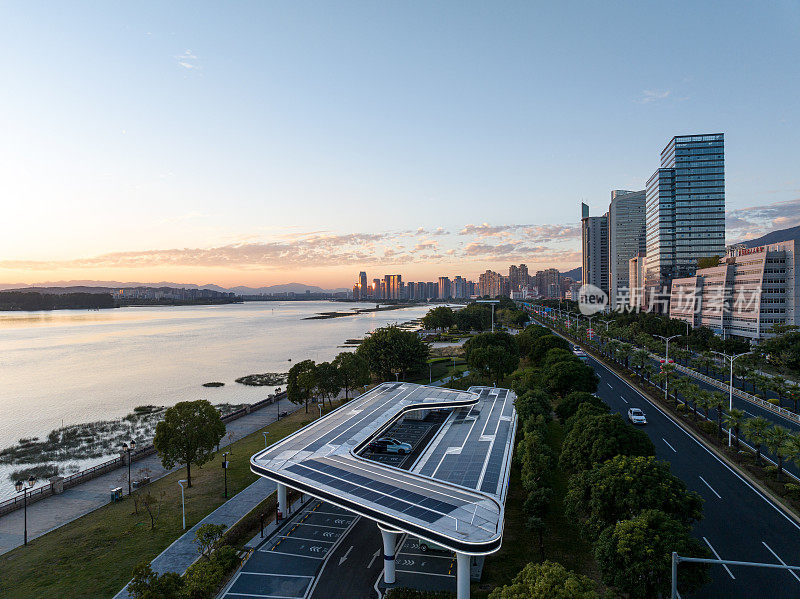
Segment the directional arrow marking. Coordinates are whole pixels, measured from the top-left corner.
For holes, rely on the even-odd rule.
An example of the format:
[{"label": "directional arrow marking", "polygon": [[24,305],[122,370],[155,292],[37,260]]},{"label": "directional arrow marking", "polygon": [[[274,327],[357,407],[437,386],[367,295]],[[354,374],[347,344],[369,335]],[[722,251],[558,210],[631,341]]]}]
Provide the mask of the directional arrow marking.
[{"label": "directional arrow marking", "polygon": [[371,560],[368,565],[366,569],[370,569],[375,561],[377,559],[381,552],[380,550],[376,550],[376,551],[372,556]]},{"label": "directional arrow marking", "polygon": [[340,566],[345,562],[353,548],[352,544],[348,549],[346,553],[339,560],[339,564]]}]

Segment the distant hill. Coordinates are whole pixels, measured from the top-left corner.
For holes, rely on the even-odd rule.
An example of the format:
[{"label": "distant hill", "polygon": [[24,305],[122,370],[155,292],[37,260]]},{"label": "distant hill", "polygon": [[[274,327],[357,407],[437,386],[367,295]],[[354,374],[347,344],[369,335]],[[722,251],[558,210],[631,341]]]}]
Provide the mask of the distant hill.
[{"label": "distant hill", "polygon": [[68,281],[47,282],[31,285],[23,283],[13,284],[0,284],[0,290],[24,290],[58,294],[70,292],[95,293],[107,293],[113,289],[140,287],[158,288],[163,287],[193,289],[206,289],[221,292],[232,292],[238,295],[253,295],[283,293],[290,293],[303,294],[307,290],[311,293],[330,293],[346,291],[346,288],[326,289],[316,286],[297,283],[282,284],[255,288],[244,286],[226,288],[213,284],[207,284],[203,285],[167,282],[148,283],[134,282],[104,281],[76,280]]},{"label": "distant hill", "polygon": [[741,242],[748,247],[756,247],[784,241],[793,240],[800,242],[800,226],[796,226],[790,228],[773,231],[761,237],[754,239]]},{"label": "distant hill", "polygon": [[561,273],[563,276],[568,277],[576,281],[582,281],[582,267],[577,267],[577,268],[567,271]]}]

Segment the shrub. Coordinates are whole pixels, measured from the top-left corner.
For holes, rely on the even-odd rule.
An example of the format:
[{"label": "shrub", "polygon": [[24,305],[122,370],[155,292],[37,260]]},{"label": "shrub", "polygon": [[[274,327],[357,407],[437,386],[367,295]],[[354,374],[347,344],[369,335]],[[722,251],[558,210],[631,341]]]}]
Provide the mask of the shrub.
[{"label": "shrub", "polygon": [[601,408],[605,408],[604,412],[608,412],[608,407],[603,400],[591,393],[583,391],[573,391],[559,401],[555,411],[561,422],[566,422],[567,419],[574,415],[580,406],[586,403],[597,406]]},{"label": "shrub", "polygon": [[403,587],[390,589],[385,596],[386,599],[454,599],[455,595],[453,593],[445,591],[436,591],[412,589],[410,588]]},{"label": "shrub", "polygon": [[780,400],[776,398],[770,398],[766,400],[771,404],[776,405],[780,405]]},{"label": "shrub", "polygon": [[709,421],[702,421],[698,423],[699,428],[705,433],[711,435],[716,434],[718,427],[716,423]]},{"label": "shrub", "polygon": [[216,560],[201,560],[189,567],[184,576],[184,586],[182,596],[186,599],[210,599],[215,596],[218,588],[222,581],[224,574],[220,565]]},{"label": "shrub", "polygon": [[490,599],[595,599],[599,597],[596,583],[587,577],[568,570],[558,563],[547,561],[539,564],[530,563],[516,576],[511,584],[494,589],[490,595]]},{"label": "shrub", "polygon": [[800,499],[800,485],[795,484],[791,483],[786,483],[784,487],[786,492],[786,495],[792,499],[796,500]]}]

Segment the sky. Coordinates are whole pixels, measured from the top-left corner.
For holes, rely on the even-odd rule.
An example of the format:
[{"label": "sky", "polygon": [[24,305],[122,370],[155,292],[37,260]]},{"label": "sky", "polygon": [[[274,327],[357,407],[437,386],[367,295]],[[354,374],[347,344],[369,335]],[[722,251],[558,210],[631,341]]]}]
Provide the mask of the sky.
[{"label": "sky", "polygon": [[473,2],[469,1],[255,2],[0,2],[0,283],[36,283],[79,279],[259,286],[297,281],[331,288],[351,286],[362,269],[372,278],[395,272],[412,281],[459,275],[475,278],[488,267],[506,273],[509,264],[525,262],[532,271],[553,266],[566,270],[580,264],[580,202],[588,203],[594,216],[606,212],[612,189],[640,189],[659,164],[660,151],[674,134],[726,133],[726,194],[729,243],[800,223],[800,2]]}]

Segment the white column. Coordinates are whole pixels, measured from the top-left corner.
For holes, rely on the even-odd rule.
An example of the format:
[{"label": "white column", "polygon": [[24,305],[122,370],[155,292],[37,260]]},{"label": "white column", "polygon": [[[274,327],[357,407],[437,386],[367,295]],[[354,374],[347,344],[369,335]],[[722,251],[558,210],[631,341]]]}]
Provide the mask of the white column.
[{"label": "white column", "polygon": [[470,599],[470,568],[471,556],[463,553],[457,552],[457,599]]},{"label": "white column", "polygon": [[277,482],[278,507],[282,518],[286,518],[288,513],[287,496],[287,487],[283,484]]},{"label": "white column", "polygon": [[381,528],[383,544],[384,566],[384,582],[388,585],[395,583],[395,557],[398,532],[388,531]]}]

